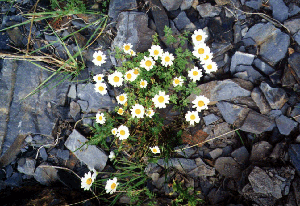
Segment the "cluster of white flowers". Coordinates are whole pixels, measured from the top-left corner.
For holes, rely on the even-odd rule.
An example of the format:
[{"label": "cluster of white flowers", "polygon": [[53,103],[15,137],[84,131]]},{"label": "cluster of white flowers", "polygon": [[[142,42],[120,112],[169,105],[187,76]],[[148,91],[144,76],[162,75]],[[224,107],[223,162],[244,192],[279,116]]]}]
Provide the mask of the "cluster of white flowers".
[{"label": "cluster of white flowers", "polygon": [[193,102],[193,108],[196,108],[196,111],[188,111],[185,116],[186,120],[186,121],[190,122],[190,125],[194,125],[194,123],[199,123],[200,121],[200,119],[198,115],[198,112],[202,111],[200,110],[208,109],[208,103],[210,102],[209,99],[204,96],[200,95],[201,96],[197,96]]}]

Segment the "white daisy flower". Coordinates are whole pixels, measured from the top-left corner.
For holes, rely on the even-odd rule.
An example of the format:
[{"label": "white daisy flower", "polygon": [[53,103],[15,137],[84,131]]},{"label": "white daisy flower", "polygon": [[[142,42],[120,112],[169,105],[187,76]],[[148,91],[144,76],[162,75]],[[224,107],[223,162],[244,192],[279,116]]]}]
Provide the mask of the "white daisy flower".
[{"label": "white daisy flower", "polygon": [[194,125],[195,122],[198,123],[200,122],[200,117],[199,119],[198,113],[197,111],[193,111],[193,112],[188,111],[185,116],[187,122],[188,120],[190,123],[190,125]]},{"label": "white daisy flower", "polygon": [[211,52],[207,51],[202,55],[200,57],[201,64],[205,64],[205,62],[210,61],[211,61],[212,57],[213,59],[213,54]]},{"label": "white daisy flower", "polygon": [[118,136],[120,140],[124,140],[128,138],[130,134],[129,135],[129,131],[128,127],[127,127],[123,125],[119,126],[119,127],[117,131],[117,138]]},{"label": "white daisy flower", "polygon": [[144,57],[144,58],[142,61],[141,59],[140,66],[144,68],[148,71],[150,71],[153,67],[155,65],[155,61],[151,58],[153,57]]},{"label": "white daisy flower", "polygon": [[204,44],[199,44],[194,47],[194,51],[192,52],[195,57],[200,58],[205,54],[210,52],[210,49],[206,44],[202,43]]},{"label": "white daisy flower", "polygon": [[202,70],[195,66],[195,67],[188,72],[188,75],[195,83],[198,79],[199,81],[202,76]]},{"label": "white daisy flower", "polygon": [[124,93],[122,94],[121,94],[118,96],[116,98],[119,104],[125,105],[124,104],[126,103],[127,99],[127,95],[128,94]]},{"label": "white daisy flower", "polygon": [[143,106],[139,104],[136,104],[132,107],[131,112],[133,118],[135,117],[139,118],[143,118],[144,116],[145,111]]},{"label": "white daisy flower", "polygon": [[158,59],[159,56],[160,58],[163,53],[163,51],[159,45],[152,45],[150,49],[149,48],[150,56],[152,56],[155,60],[159,60]]},{"label": "white daisy flower", "polygon": [[106,58],[105,54],[101,51],[97,51],[93,54],[93,58],[92,62],[97,66],[100,66],[106,62]]},{"label": "white daisy flower", "polygon": [[152,117],[155,113],[152,109],[148,109],[145,114],[146,116],[152,118]]},{"label": "white daisy flower", "polygon": [[169,103],[169,95],[165,95],[165,92],[159,91],[159,94],[156,94],[152,99],[152,100],[154,103],[155,107],[160,108],[166,108],[166,103]]},{"label": "white daisy flower", "polygon": [[123,77],[121,76],[123,76],[121,72],[116,71],[108,76],[108,80],[109,82],[112,86],[117,87],[121,86],[123,82]]},{"label": "white daisy flower", "polygon": [[192,36],[192,40],[195,46],[196,45],[206,42],[205,41],[207,37],[208,37],[206,33],[201,29],[197,29],[199,30],[195,30],[193,35]]},{"label": "white daisy flower", "polygon": [[149,147],[154,154],[160,153],[160,150],[158,146],[153,146],[155,147]]},{"label": "white daisy flower", "polygon": [[131,57],[132,56],[136,56],[136,52],[135,51],[131,49],[130,52]]},{"label": "white daisy flower", "polygon": [[101,93],[99,94],[105,95],[107,92],[107,88],[106,84],[101,82],[102,83],[99,83],[95,84],[95,91]]},{"label": "white daisy flower", "polygon": [[94,76],[93,79],[95,81],[98,83],[102,82],[103,80],[104,75],[102,74],[98,74]]},{"label": "white daisy flower", "polygon": [[148,83],[147,82],[146,80],[141,79],[140,84],[141,89],[142,88],[146,88]]},{"label": "white daisy flower", "polygon": [[123,108],[120,107],[118,110],[118,112],[116,112],[120,115],[123,115],[124,111]]},{"label": "white daisy flower", "polygon": [[115,160],[115,156],[116,157],[114,152],[112,151],[110,151],[110,153],[108,157],[109,157],[109,158],[111,162],[114,158]]},{"label": "white daisy flower", "polygon": [[134,74],[134,70],[130,70],[126,72],[125,75],[125,80],[133,82],[131,81],[134,81],[137,77],[138,76]]},{"label": "white daisy flower", "polygon": [[178,77],[175,77],[173,80],[173,85],[174,87],[178,86],[182,86],[182,85],[184,81],[181,77],[182,76]]},{"label": "white daisy flower", "polygon": [[136,67],[133,69],[133,73],[137,76],[139,75],[139,69],[140,68]]},{"label": "white daisy flower", "polygon": [[117,133],[117,128],[113,128],[111,131],[113,135],[116,135]]},{"label": "white daisy flower", "polygon": [[107,194],[108,193],[112,194],[117,191],[116,190],[116,189],[119,184],[118,182],[117,184],[117,179],[115,176],[113,179],[109,179],[106,183],[105,189]]},{"label": "white daisy flower", "polygon": [[104,124],[106,120],[105,115],[104,117],[104,113],[97,113],[96,116],[96,122],[102,124]]},{"label": "white daisy flower", "polygon": [[210,101],[209,99],[202,95],[198,96],[197,96],[195,100],[191,103],[195,104],[193,106],[194,109],[195,107],[197,111],[200,112],[201,110],[208,109],[208,106],[207,106]]},{"label": "white daisy flower", "polygon": [[96,177],[95,173],[92,175],[90,171],[87,173],[85,173],[85,176],[81,178],[81,188],[83,188],[85,190],[89,190],[93,183]]},{"label": "white daisy flower", "polygon": [[173,54],[168,53],[170,52],[165,52],[164,54],[163,52],[161,59],[162,57],[162,65],[166,67],[169,66],[173,65],[173,62],[174,58]]},{"label": "white daisy flower", "polygon": [[212,72],[216,72],[218,69],[217,64],[214,62],[210,60],[211,61],[206,61],[204,65],[203,66],[204,69],[207,74],[208,74]]},{"label": "white daisy flower", "polygon": [[129,54],[131,54],[132,46],[132,44],[130,43],[125,44],[123,45],[123,49],[124,53]]}]

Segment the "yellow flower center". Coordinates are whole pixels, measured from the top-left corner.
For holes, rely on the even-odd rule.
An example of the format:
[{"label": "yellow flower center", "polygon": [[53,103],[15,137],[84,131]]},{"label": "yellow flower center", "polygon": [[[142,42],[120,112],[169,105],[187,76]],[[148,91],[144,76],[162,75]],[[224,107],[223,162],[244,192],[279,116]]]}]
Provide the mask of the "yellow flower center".
[{"label": "yellow flower center", "polygon": [[127,106],[127,102],[125,102],[124,106]]},{"label": "yellow flower center", "polygon": [[124,96],[120,96],[119,99],[120,101],[124,101],[125,99],[125,97]]},{"label": "yellow flower center", "polygon": [[104,92],[104,87],[102,86],[100,86],[99,85],[98,90],[102,92],[103,90]]},{"label": "yellow flower center", "polygon": [[140,114],[141,112],[141,110],[140,109],[136,109],[135,112],[136,114]]},{"label": "yellow flower center", "polygon": [[113,183],[112,182],[111,187],[112,190],[116,188],[116,183]]},{"label": "yellow flower center", "polygon": [[193,71],[193,76],[197,76],[198,75],[198,71]]},{"label": "yellow flower center", "polygon": [[204,49],[203,48],[199,48],[198,51],[199,54],[203,54],[204,53]]},{"label": "yellow flower center", "polygon": [[161,96],[158,98],[158,102],[161,103],[165,102],[164,101],[164,97],[162,96]]},{"label": "yellow flower center", "polygon": [[102,77],[100,76],[98,76],[98,80],[101,81],[102,79]]},{"label": "yellow flower center", "polygon": [[212,69],[212,65],[210,63],[207,67],[207,69],[210,69],[208,70]]},{"label": "yellow flower center", "polygon": [[96,60],[97,58],[97,61],[102,61],[102,56],[97,56]]},{"label": "yellow flower center", "polygon": [[89,177],[86,181],[86,184],[90,185],[92,183],[92,179],[90,178]]},{"label": "yellow flower center", "polygon": [[148,111],[147,114],[150,115],[151,115],[151,111]]},{"label": "yellow flower center", "polygon": [[204,60],[208,60],[209,59],[209,55],[206,55],[204,59]]},{"label": "yellow flower center", "polygon": [[115,135],[116,134],[116,130],[113,130],[113,134]]},{"label": "yellow flower center", "polygon": [[132,76],[129,72],[127,75],[127,79],[131,79],[132,77]]},{"label": "yellow flower center", "polygon": [[113,78],[114,82],[119,82],[120,78],[117,76],[116,76]]},{"label": "yellow flower center", "polygon": [[179,84],[180,82],[180,80],[178,79],[176,79],[174,80],[175,84]]},{"label": "yellow flower center", "polygon": [[195,118],[196,118],[194,114],[193,113],[190,117],[191,120],[195,120]]},{"label": "yellow flower center", "polygon": [[166,56],[168,57],[165,57],[165,61],[168,62],[170,61],[170,57]]},{"label": "yellow flower center", "polygon": [[99,116],[99,120],[102,120],[104,118],[101,116]]},{"label": "yellow flower center", "polygon": [[135,75],[138,75],[139,73],[138,69],[135,69],[134,72]]},{"label": "yellow flower center", "polygon": [[146,66],[149,67],[153,64],[152,63],[150,60],[147,60],[145,63]]},{"label": "yellow flower center", "polygon": [[145,82],[143,80],[141,83],[141,86],[145,86]]},{"label": "yellow flower center", "polygon": [[120,135],[123,135],[121,136],[125,135],[125,131],[123,130],[121,130],[120,133]]},{"label": "yellow flower center", "polygon": [[130,48],[130,46],[129,45],[125,45],[124,50],[128,51]]},{"label": "yellow flower center", "polygon": [[154,55],[158,55],[159,53],[159,51],[158,50],[154,50]]},{"label": "yellow flower center", "polygon": [[158,152],[156,148],[153,148],[152,152],[153,150],[153,153],[157,153]]},{"label": "yellow flower center", "polygon": [[198,105],[199,107],[203,107],[205,105],[203,101],[198,101]]},{"label": "yellow flower center", "polygon": [[118,112],[119,114],[123,114],[123,109],[121,108],[119,108]]},{"label": "yellow flower center", "polygon": [[197,41],[201,41],[202,39],[202,35],[197,35],[196,38]]}]

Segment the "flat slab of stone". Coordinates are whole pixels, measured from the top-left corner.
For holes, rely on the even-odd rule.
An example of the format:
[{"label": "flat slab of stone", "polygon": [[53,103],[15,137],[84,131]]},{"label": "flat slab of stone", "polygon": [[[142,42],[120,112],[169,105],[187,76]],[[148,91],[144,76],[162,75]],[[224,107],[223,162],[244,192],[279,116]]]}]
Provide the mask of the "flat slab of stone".
[{"label": "flat slab of stone", "polygon": [[194,160],[190,159],[180,158],[172,158],[167,161],[166,163],[164,159],[159,159],[157,163],[159,165],[162,167],[167,168],[165,169],[172,167],[176,169],[181,172],[185,173],[189,172],[197,167],[197,165]]},{"label": "flat slab of stone", "polygon": [[[217,81],[213,81],[203,84],[199,85],[198,87],[201,91],[200,95],[203,95],[209,99],[211,103],[212,104],[222,100],[228,100],[236,97],[245,96],[250,96],[253,86],[251,82],[245,80],[239,79],[225,79],[227,80]],[[195,99],[197,95],[193,94],[191,94],[188,98],[191,103],[194,99]]]},{"label": "flat slab of stone", "polygon": [[234,124],[236,121],[243,120],[249,111],[249,109],[238,105],[223,101],[221,101],[217,103],[217,106],[222,115],[226,122],[230,124]]},{"label": "flat slab of stone", "polygon": [[137,4],[136,0],[125,0],[127,1],[121,0],[111,0],[109,6],[108,16],[115,19],[116,18],[118,17],[119,13],[121,13],[123,11],[129,10],[133,11],[137,11]]},{"label": "flat slab of stone", "polygon": [[95,169],[98,171],[102,171],[106,165],[106,164],[108,157],[103,151],[99,149],[94,145],[84,145],[84,143],[88,141],[88,140],[77,131],[76,132],[75,128],[66,141],[64,145],[72,152],[74,153],[77,158],[88,166],[91,171],[91,169]]},{"label": "flat slab of stone", "polygon": [[233,178],[239,178],[239,177],[241,174],[241,169],[239,164],[231,157],[221,157],[216,160],[215,165],[216,170],[222,175],[226,177]]},{"label": "flat slab of stone", "polygon": [[275,121],[280,133],[284,135],[289,135],[294,129],[298,124],[296,121],[294,121],[287,117],[283,115],[280,116],[275,119]]},{"label": "flat slab of stone", "polygon": [[265,97],[269,104],[272,109],[281,109],[286,102],[288,101],[288,97],[284,89],[282,88],[272,88],[271,86],[264,82],[262,82],[260,86],[261,91],[263,92]]}]

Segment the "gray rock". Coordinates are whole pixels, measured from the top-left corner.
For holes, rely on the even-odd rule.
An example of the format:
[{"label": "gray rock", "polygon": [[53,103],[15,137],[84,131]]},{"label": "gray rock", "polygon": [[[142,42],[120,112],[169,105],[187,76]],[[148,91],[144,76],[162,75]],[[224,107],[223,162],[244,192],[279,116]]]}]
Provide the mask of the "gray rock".
[{"label": "gray rock", "polygon": [[235,71],[238,72],[246,72],[247,74],[247,76],[245,80],[248,80],[252,82],[252,83],[256,83],[259,82],[265,78],[257,71],[251,66],[247,65],[238,65],[237,67],[236,65]]},{"label": "gray rock", "polygon": [[299,13],[300,11],[300,7],[299,7],[295,4],[293,3],[291,3],[288,5],[289,9],[289,17],[293,16]]},{"label": "gray rock", "polygon": [[127,10],[133,11],[137,11],[137,7],[138,8],[136,0],[125,0],[127,1],[119,0],[111,0],[109,4],[109,7],[108,16],[114,19],[117,18],[120,13]]},{"label": "gray rock", "polygon": [[108,157],[103,151],[99,149],[94,145],[84,145],[84,143],[88,141],[88,140],[74,129],[70,136],[68,138],[65,143],[65,145],[69,150],[73,152],[76,157],[81,161],[85,163],[89,168],[90,169],[95,169],[98,171],[102,171],[106,164]]},{"label": "gray rock", "polygon": [[197,9],[202,18],[210,17],[214,17],[219,15],[221,11],[221,7],[216,6],[212,6],[210,3],[203,3],[205,4],[201,4],[197,6]]},{"label": "gray rock", "polygon": [[[210,146],[210,148],[216,148],[220,147],[223,148],[229,145],[235,144],[237,141],[235,137],[235,133],[233,132],[232,131],[228,123],[227,122],[223,122],[223,123],[218,124],[214,127],[213,131],[206,139],[206,140]],[[213,139],[215,137],[222,137],[220,138]],[[227,133],[229,134],[224,134]],[[211,140],[212,138],[213,140]]]},{"label": "gray rock", "polygon": [[151,2],[153,5],[150,10],[152,14],[156,29],[157,32],[159,36],[163,37],[165,35],[164,30],[165,26],[166,26],[170,27],[169,20],[166,12],[160,0],[152,0]]},{"label": "gray rock", "polygon": [[210,152],[209,153],[210,157],[213,159],[215,159],[221,156],[223,152],[223,150],[221,148],[217,148],[215,149]]},{"label": "gray rock", "polygon": [[288,18],[289,14],[289,10],[287,6],[285,4],[283,0],[270,0],[269,3],[272,9],[273,17],[275,19],[281,22],[282,22]]},{"label": "gray rock", "polygon": [[293,119],[300,123],[300,103],[296,104],[298,105],[295,105],[290,115]]},{"label": "gray rock", "polygon": [[28,145],[35,147],[36,148],[40,148],[38,147],[45,146],[43,147],[48,148],[52,146],[53,146],[55,141],[53,136],[49,136],[35,135],[32,142]]},{"label": "gray rock", "polygon": [[92,110],[89,109],[89,102],[87,101],[77,100],[77,102],[80,106],[82,113],[88,113]]},{"label": "gray rock", "polygon": [[212,167],[204,163],[202,159],[200,158],[196,158],[198,159],[195,159],[197,166],[195,169],[192,170],[187,174],[194,178],[199,177],[210,177],[215,175],[215,168]]},{"label": "gray rock", "polygon": [[280,116],[275,119],[275,121],[277,126],[281,134],[285,135],[289,135],[291,131],[292,131],[297,127],[298,123],[283,115]]},{"label": "gray rock", "polygon": [[300,18],[293,18],[295,19],[291,19],[284,22],[284,26],[288,28],[291,34],[293,35],[299,31],[300,29]]},{"label": "gray rock", "polygon": [[274,121],[266,116],[265,116],[253,111],[250,111],[247,116],[241,128],[242,131],[250,132],[256,134],[261,134],[261,133],[266,131],[270,131],[274,128],[275,124]]},{"label": "gray rock", "polygon": [[[80,99],[88,102],[88,108],[85,112],[92,113],[90,112],[95,113],[100,109],[106,109],[110,111],[111,111],[115,108],[116,104],[113,103],[112,100],[108,94],[102,95],[96,92],[94,88],[96,86],[93,84],[89,83],[85,85],[81,84],[80,83],[77,87],[77,95]],[[84,105],[83,107],[83,111],[85,111]],[[77,102],[80,104],[83,102]]]},{"label": "gray rock", "polygon": [[293,36],[294,40],[298,43],[299,46],[300,44],[300,31],[299,31]]},{"label": "gray rock", "polygon": [[266,195],[266,196],[271,195],[275,197],[276,199],[280,199],[282,197],[281,190],[279,186],[279,185],[273,183],[272,179],[268,176],[266,172],[258,167],[255,167],[249,175],[248,178],[251,185],[254,191],[254,192]]},{"label": "gray rock", "polygon": [[23,173],[29,175],[34,175],[35,167],[35,163],[37,162],[33,159],[29,158],[21,158],[18,162],[18,166],[17,168],[20,173]]},{"label": "gray rock", "polygon": [[241,23],[240,21],[237,21],[234,26],[233,28],[234,30],[234,43],[237,43],[241,41],[242,40],[242,36],[241,31],[242,30]]},{"label": "gray rock", "polygon": [[166,9],[166,10],[170,11],[177,10],[180,6],[182,4],[183,0],[161,0],[161,2]]},{"label": "gray rock", "polygon": [[148,23],[148,15],[142,12],[121,12],[118,18],[116,27],[118,31],[116,36],[112,44],[112,48],[119,47],[117,48],[122,48],[123,44],[126,43],[131,43],[133,46],[133,50],[137,52],[143,52],[147,50],[151,47],[152,43],[152,36],[155,32],[147,27]]},{"label": "gray rock", "polygon": [[9,45],[9,36],[4,32],[0,32],[0,48],[3,50],[8,50],[11,48],[7,45]]},{"label": "gray rock", "polygon": [[195,0],[183,0],[182,5],[181,3],[180,8],[183,12],[183,10],[187,10],[187,9],[191,8]]},{"label": "gray rock", "polygon": [[300,77],[300,63],[299,65],[300,59],[300,53],[296,52],[294,53],[288,58],[288,62],[291,67],[297,76],[299,79]]},{"label": "gray rock", "polygon": [[[35,89],[45,80],[50,76],[50,73],[27,61],[4,60],[1,72],[3,76],[9,78],[4,80],[3,77],[0,81],[1,88],[0,93],[1,98],[1,106],[3,106],[3,110],[1,110],[0,129],[5,132],[1,134],[1,140],[5,139],[2,148],[4,153],[9,148],[19,134],[34,133],[40,133],[46,135],[52,135],[52,131],[55,126],[57,118],[55,113],[55,103],[57,99],[57,90],[61,85],[54,87],[54,83],[50,83],[48,87],[42,90],[22,101],[27,95]],[[8,105],[2,101],[8,101]],[[2,119],[3,115],[7,119]],[[9,84],[8,80],[12,80]]]},{"label": "gray rock", "polygon": [[52,46],[57,47],[61,46],[61,43],[59,38],[54,35],[53,36],[45,34],[45,39],[48,43],[54,45]]},{"label": "gray rock", "polygon": [[[213,42],[211,46],[211,51],[214,55],[214,57],[217,57],[224,54],[233,48],[233,45],[229,42],[223,43],[219,43]],[[209,35],[209,31],[206,31],[207,35]],[[206,26],[205,28],[207,28]]]},{"label": "gray rock", "polygon": [[249,159],[249,153],[245,146],[244,146],[242,147],[241,147],[233,151],[231,155],[234,159],[237,162],[242,165],[246,164]]},{"label": "gray rock", "polygon": [[176,26],[179,31],[187,30],[192,32],[193,31],[197,28],[196,27],[189,19],[184,11],[180,12],[179,15],[172,21],[174,22]]},{"label": "gray rock", "polygon": [[248,183],[242,190],[242,192],[243,196],[247,199],[249,199],[253,201],[258,204],[254,204],[252,205],[259,206],[271,206],[275,205],[276,200],[273,196],[261,194],[262,193],[256,193],[253,189],[250,183]]},{"label": "gray rock", "polygon": [[272,73],[276,70],[272,69],[274,68],[272,67],[258,58],[255,58],[255,60],[253,62],[254,65],[260,70],[267,75],[273,74]]},{"label": "gray rock", "polygon": [[69,156],[70,156],[69,150],[64,150],[58,149],[57,152],[57,157],[58,157],[64,160],[69,160]]},{"label": "gray rock", "polygon": [[278,117],[282,115],[282,111],[280,110],[271,110],[268,115],[268,117],[269,117],[273,120],[274,120]]},{"label": "gray rock", "polygon": [[203,118],[206,125],[207,126],[219,120],[220,118],[217,116],[213,114],[210,114],[204,117]]},{"label": "gray rock", "polygon": [[300,143],[300,135],[298,135],[295,141],[296,143]]},{"label": "gray rock", "polygon": [[18,173],[13,173],[13,175],[6,180],[5,179],[5,183],[7,186],[14,187],[19,187],[22,183],[22,174]]},{"label": "gray rock", "polygon": [[252,146],[251,156],[250,157],[250,161],[256,162],[263,161],[271,154],[272,150],[272,145],[265,141],[261,141],[256,143]]},{"label": "gray rock", "polygon": [[217,106],[222,115],[226,122],[230,124],[234,124],[238,122],[241,122],[245,117],[249,110],[248,108],[233,104],[228,102],[221,101],[217,103]]},{"label": "gray rock", "polygon": [[245,2],[245,5],[252,8],[256,10],[259,10],[262,5],[262,0],[252,0]]},{"label": "gray rock", "polygon": [[176,169],[180,172],[185,173],[189,172],[197,167],[197,166],[194,160],[190,159],[180,158],[172,158],[167,161],[166,163],[164,159],[159,159],[157,163],[157,164],[166,169],[172,167]]},{"label": "gray rock", "polygon": [[215,205],[219,205],[217,204],[227,200],[228,198],[229,200],[230,194],[228,191],[224,191],[224,190],[220,188],[216,189],[218,188],[215,188],[211,189],[207,197],[209,201],[210,204]]},{"label": "gray rock", "polygon": [[215,169],[222,175],[229,178],[239,178],[239,177],[241,174],[241,170],[239,164],[231,157],[221,157],[217,159],[215,163]]},{"label": "gray rock", "polygon": [[49,185],[57,180],[58,180],[57,170],[50,165],[46,164],[40,164],[36,169],[34,175],[35,180],[39,182],[40,184],[49,186]]},{"label": "gray rock", "polygon": [[280,88],[274,88],[270,87],[267,83],[263,82],[262,82],[260,86],[261,91],[263,92],[269,104],[272,109],[281,109],[286,102],[288,101],[288,97],[284,89]]},{"label": "gray rock", "polygon": [[[197,151],[193,148],[182,149],[182,148],[185,148],[188,147],[189,145],[182,145],[182,146],[175,147],[174,149],[178,155],[180,155],[186,158],[190,158]],[[177,151],[177,150],[180,150],[180,151]],[[180,150],[181,148],[182,150]]]},{"label": "gray rock", "polygon": [[48,156],[48,155],[45,148],[43,147],[42,147],[39,152],[41,158],[45,161],[47,160]]},{"label": "gray rock", "polygon": [[253,89],[251,95],[252,98],[255,102],[258,107],[259,107],[261,115],[262,114],[268,114],[271,110],[271,108],[268,103],[266,99],[261,90],[257,87]]},{"label": "gray rock", "polygon": [[255,56],[251,54],[244,53],[239,51],[238,51],[232,56],[230,70],[232,74],[237,72],[236,69],[237,66],[240,65],[251,65],[253,62]]},{"label": "gray rock", "polygon": [[11,176],[13,173],[13,167],[10,165],[8,165],[8,167],[7,165],[5,169],[6,173],[6,178],[12,177]]},{"label": "gray rock", "polygon": [[154,163],[149,163],[146,167],[144,171],[147,175],[148,176],[150,177],[153,173],[160,173],[162,170],[162,168],[158,165]]},{"label": "gray rock", "polygon": [[75,120],[77,120],[79,118],[80,114],[80,105],[76,102],[72,101],[70,104],[70,116]]},{"label": "gray rock", "polygon": [[290,37],[286,34],[282,32],[273,25],[274,24],[268,23],[266,24],[260,23],[253,26],[249,29],[247,33],[244,37],[243,40],[246,46],[251,45],[260,46],[259,54],[260,54],[262,58],[266,61],[272,66],[273,66],[282,59],[284,58],[287,51],[287,49],[290,43]]},{"label": "gray rock", "polygon": [[76,91],[76,85],[74,84],[72,84],[69,89],[68,96],[69,98],[76,99],[77,96]]},{"label": "gray rock", "polygon": [[299,176],[300,174],[300,144],[291,144],[289,149],[288,152],[288,153],[290,157],[291,162],[295,168]]},{"label": "gray rock", "polygon": [[[203,95],[206,97],[212,102],[224,100],[228,100],[236,97],[243,96],[250,96],[253,86],[251,82],[240,79],[225,79],[227,80],[217,81],[211,81],[207,83],[199,85],[198,87],[201,91],[201,95]],[[191,94],[188,98],[191,103],[196,97],[196,94]]]}]

